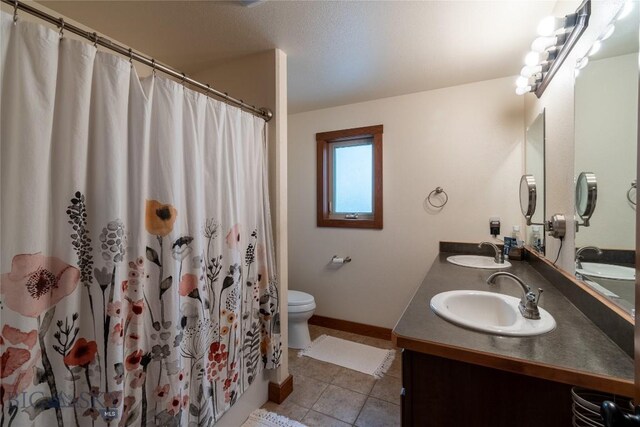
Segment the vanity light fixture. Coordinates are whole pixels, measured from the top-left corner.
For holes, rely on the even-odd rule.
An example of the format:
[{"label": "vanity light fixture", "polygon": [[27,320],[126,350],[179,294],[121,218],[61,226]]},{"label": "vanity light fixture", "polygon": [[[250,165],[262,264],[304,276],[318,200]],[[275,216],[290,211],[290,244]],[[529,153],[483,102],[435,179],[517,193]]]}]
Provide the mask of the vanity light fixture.
[{"label": "vanity light fixture", "polygon": [[580,70],[586,67],[587,64],[588,66],[589,58],[586,56],[577,61],[576,63],[576,67],[579,71]]},{"label": "vanity light fixture", "polygon": [[625,3],[621,8],[617,15],[615,19],[619,20],[623,19],[629,15],[634,6],[633,1],[629,0],[625,2]]},{"label": "vanity light fixture", "polygon": [[596,40],[592,46],[588,53],[588,56],[592,56],[598,52],[601,48],[601,42],[600,40]]},{"label": "vanity light fixture", "polygon": [[552,47],[562,46],[566,41],[568,34],[567,32],[563,32],[553,36],[542,36],[537,38],[532,42],[531,47],[532,51],[539,52],[543,52]]},{"label": "vanity light fixture", "polygon": [[535,78],[533,82],[529,80],[525,83],[523,79],[518,79],[516,93],[522,95],[528,92],[534,92],[539,99],[557,71],[588,25],[591,11],[591,0],[584,0],[576,12],[562,17],[551,16],[543,19],[540,23],[537,30],[539,37],[534,40],[531,46],[532,51],[525,56],[525,66],[521,72],[521,77],[525,79]]},{"label": "vanity light fixture", "polygon": [[616,29],[615,22],[623,19],[630,14],[634,6],[634,1],[628,0],[620,6],[621,7],[605,30],[596,40],[588,51],[586,55],[576,61],[575,70],[575,78],[579,75],[581,70],[586,66],[589,60],[589,56],[592,56],[599,52],[602,46],[602,42],[612,36]]},{"label": "vanity light fixture", "polygon": [[555,34],[557,30],[561,29],[574,27],[576,25],[578,18],[578,13],[574,13],[564,16],[566,17],[560,17],[550,16],[543,19],[539,24],[537,28],[537,31],[540,36],[551,36]]},{"label": "vanity light fixture", "polygon": [[585,56],[576,61],[576,64],[574,76],[575,77],[577,78],[580,73],[581,70],[586,67],[589,61],[589,56]]},{"label": "vanity light fixture", "polygon": [[529,66],[539,65],[545,63],[549,63],[556,59],[559,50],[556,46],[541,52],[533,51],[529,52],[525,58],[525,64]]},{"label": "vanity light fixture", "polygon": [[602,41],[606,40],[611,37],[615,30],[615,26],[614,24],[610,24],[607,28],[605,32],[600,39],[600,41]]},{"label": "vanity light fixture", "polygon": [[543,64],[539,64],[530,66],[529,65],[525,65],[522,69],[520,75],[524,77],[529,78],[537,74],[541,74],[548,71],[549,66],[547,62]]},{"label": "vanity light fixture", "polygon": [[529,92],[531,92],[532,88],[531,84],[527,86],[521,87],[517,87],[515,91],[517,95],[523,95]]},{"label": "vanity light fixture", "polygon": [[521,88],[524,87],[535,85],[539,79],[537,77],[540,75],[534,75],[528,78],[523,76],[519,76],[516,80],[516,85]]}]

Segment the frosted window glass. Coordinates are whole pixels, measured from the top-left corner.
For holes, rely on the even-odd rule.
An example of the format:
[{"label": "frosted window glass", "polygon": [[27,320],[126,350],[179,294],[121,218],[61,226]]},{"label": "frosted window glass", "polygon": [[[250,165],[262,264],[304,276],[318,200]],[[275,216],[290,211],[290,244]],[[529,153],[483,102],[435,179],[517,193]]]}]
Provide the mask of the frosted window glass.
[{"label": "frosted window glass", "polygon": [[340,146],[334,147],[333,156],[334,185],[333,192],[334,213],[372,213],[373,157],[373,147],[370,143],[363,145]]}]

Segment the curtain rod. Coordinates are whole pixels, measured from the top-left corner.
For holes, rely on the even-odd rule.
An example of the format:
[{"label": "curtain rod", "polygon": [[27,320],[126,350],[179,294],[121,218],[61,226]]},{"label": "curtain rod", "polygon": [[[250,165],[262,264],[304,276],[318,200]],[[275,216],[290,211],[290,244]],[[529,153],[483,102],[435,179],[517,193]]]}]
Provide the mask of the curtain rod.
[{"label": "curtain rod", "polygon": [[144,64],[175,78],[180,80],[183,84],[186,83],[204,91],[207,95],[211,94],[222,99],[226,103],[232,104],[252,113],[257,116],[263,118],[267,123],[273,116],[272,110],[266,108],[260,108],[250,105],[239,99],[232,97],[225,93],[212,88],[208,84],[204,84],[193,79],[180,72],[158,62],[155,59],[146,57],[128,48],[118,44],[107,38],[100,36],[96,33],[89,32],[66,22],[62,17],[57,18],[22,2],[17,0],[1,0],[1,1],[14,7],[14,20],[17,20],[17,11],[22,10],[43,20],[55,25],[63,31],[68,31],[84,38],[94,43],[116,52],[131,59]]}]

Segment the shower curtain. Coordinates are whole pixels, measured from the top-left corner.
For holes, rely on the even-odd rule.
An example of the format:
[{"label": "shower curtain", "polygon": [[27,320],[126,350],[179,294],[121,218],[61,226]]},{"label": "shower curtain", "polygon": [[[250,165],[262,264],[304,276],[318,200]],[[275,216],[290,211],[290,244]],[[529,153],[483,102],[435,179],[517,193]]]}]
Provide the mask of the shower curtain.
[{"label": "shower curtain", "polygon": [[266,180],[266,124],[262,119],[183,87],[180,83],[155,76],[140,80],[128,59],[97,51],[92,44],[65,38],[45,26],[20,20],[14,25],[11,14],[1,13],[0,158],[1,222],[0,281],[0,401],[2,405],[2,425],[71,426],[208,426],[214,424],[264,370],[279,366],[281,354],[278,295]]}]

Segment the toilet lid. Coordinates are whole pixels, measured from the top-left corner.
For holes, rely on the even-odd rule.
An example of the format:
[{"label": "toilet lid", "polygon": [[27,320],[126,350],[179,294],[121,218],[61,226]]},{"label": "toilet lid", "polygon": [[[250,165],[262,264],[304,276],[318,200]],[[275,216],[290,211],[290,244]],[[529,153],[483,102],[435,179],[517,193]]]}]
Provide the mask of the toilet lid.
[{"label": "toilet lid", "polygon": [[314,302],[313,296],[307,293],[293,290],[289,290],[288,295],[288,305],[293,306],[309,304]]}]

